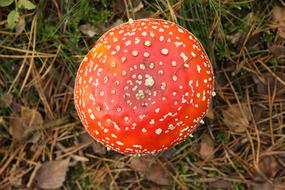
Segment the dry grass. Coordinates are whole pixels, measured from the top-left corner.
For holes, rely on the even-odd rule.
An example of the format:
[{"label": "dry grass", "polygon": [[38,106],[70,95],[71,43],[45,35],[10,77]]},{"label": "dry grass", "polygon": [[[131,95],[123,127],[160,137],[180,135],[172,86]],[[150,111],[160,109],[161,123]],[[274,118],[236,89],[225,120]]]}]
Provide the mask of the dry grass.
[{"label": "dry grass", "polygon": [[[113,1],[111,6],[107,0],[92,4],[97,10],[93,12],[86,1],[63,3],[55,1],[39,1],[37,11],[22,12],[26,21],[25,30],[20,33],[6,29],[5,24],[9,8],[0,8],[0,125],[0,189],[30,189],[52,187],[59,187],[63,189],[238,189],[272,189],[276,190],[285,189],[285,50],[285,41],[281,33],[284,26],[278,18],[272,18],[274,7],[279,6],[285,10],[283,1],[257,1],[183,0],[175,1],[169,0],[139,1]],[[117,21],[132,18],[146,17],[163,18],[179,23],[195,33],[202,40],[214,66],[216,75],[216,96],[205,124],[198,128],[193,137],[172,149],[155,156],[135,158],[109,151],[95,142],[85,133],[75,111],[73,103],[73,89],[75,72],[81,60],[96,40],[81,33],[78,29],[82,21],[93,24],[99,36]],[[52,181],[63,178],[50,186],[43,180],[42,175]],[[58,169],[52,172],[44,169],[47,164]],[[91,13],[93,21],[86,19],[83,12]],[[145,8],[139,8],[141,2]],[[54,162],[59,159],[63,162]],[[52,176],[59,177],[54,180]]]}]

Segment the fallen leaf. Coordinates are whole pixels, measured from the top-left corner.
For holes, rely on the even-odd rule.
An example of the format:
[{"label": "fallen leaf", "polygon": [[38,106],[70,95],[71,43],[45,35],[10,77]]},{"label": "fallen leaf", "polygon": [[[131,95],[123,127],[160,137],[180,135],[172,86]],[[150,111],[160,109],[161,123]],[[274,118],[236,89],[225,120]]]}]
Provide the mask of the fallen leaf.
[{"label": "fallen leaf", "polygon": [[132,157],[129,162],[130,167],[136,171],[141,172],[145,178],[146,179],[153,182],[154,183],[160,185],[168,185],[170,182],[170,178],[165,171],[158,162],[155,157],[148,155],[144,155],[146,156],[138,157]]},{"label": "fallen leaf", "polygon": [[66,174],[68,169],[69,159],[64,159],[66,160],[60,160],[52,161],[44,163],[41,167],[37,172],[35,177],[36,183],[37,181],[37,186],[43,189],[53,189],[60,188],[65,180]]},{"label": "fallen leaf", "polygon": [[155,158],[154,158],[151,156],[144,156],[140,157],[134,157],[130,158],[129,163],[130,167],[135,170],[141,172],[146,172],[150,169],[151,165],[155,162]]},{"label": "fallen leaf", "polygon": [[16,29],[15,27],[16,32],[16,36],[20,35],[24,30],[25,28],[25,23],[26,25],[25,20],[25,18],[23,17],[19,17],[19,19],[16,25]]},{"label": "fallen leaf", "polygon": [[126,9],[125,3],[122,3],[122,0],[115,0],[113,4],[113,14],[121,18],[122,18],[124,15],[125,17]]},{"label": "fallen leaf", "polygon": [[251,121],[251,116],[250,111],[249,109],[245,103],[241,103],[241,105],[242,111],[240,108],[238,104],[234,104],[230,105],[227,109],[223,109],[222,112],[223,118],[223,122],[228,126],[231,131],[240,133],[245,131],[249,125]]},{"label": "fallen leaf", "polygon": [[269,183],[257,183],[253,185],[253,190],[273,190],[273,186]]},{"label": "fallen leaf", "polygon": [[0,99],[0,107],[10,107],[11,103],[12,105],[13,99],[13,95],[11,94],[5,94],[1,96]]},{"label": "fallen leaf", "polygon": [[16,141],[19,141],[23,139],[25,131],[25,127],[22,124],[22,122],[20,118],[16,116],[14,116],[14,117],[10,119],[9,126],[9,132]]},{"label": "fallen leaf", "polygon": [[93,141],[91,142],[94,142],[89,146],[91,146],[94,153],[103,155],[106,154],[106,149],[103,145],[96,141],[87,133],[82,133],[84,134],[80,134],[79,138],[80,142],[85,143]]},{"label": "fallen leaf", "polygon": [[120,19],[117,19],[115,22],[110,25],[102,24],[97,25],[98,29],[99,28],[98,32],[99,30],[99,33],[104,33],[111,29],[112,28],[113,28],[124,23],[124,21]]},{"label": "fallen leaf", "polygon": [[277,45],[273,45],[269,47],[269,52],[273,55],[278,58],[278,57],[285,56],[285,47],[283,46]]},{"label": "fallen leaf", "polygon": [[87,23],[88,24],[84,24],[79,26],[79,30],[84,34],[90,37],[92,37],[96,35],[98,35],[98,33],[97,29],[93,26],[91,24]]},{"label": "fallen leaf", "polygon": [[285,7],[277,6],[275,6],[272,11],[273,25],[272,27],[275,28],[277,28],[277,34],[281,37],[285,39]]},{"label": "fallen leaf", "polygon": [[284,190],[285,188],[285,184],[284,183],[282,184],[274,184],[274,190]]},{"label": "fallen leaf", "polygon": [[176,152],[173,148],[169,148],[171,149],[168,149],[164,151],[163,152],[162,156],[166,159],[170,159],[174,158]]},{"label": "fallen leaf", "polygon": [[161,166],[157,163],[156,163],[152,165],[150,170],[145,174],[146,179],[151,181],[156,184],[161,185],[169,185],[170,181],[170,179],[169,177]]},{"label": "fallen leaf", "polygon": [[[263,81],[254,75],[253,78],[254,83],[255,81],[256,87],[256,92],[261,95],[268,96],[269,91],[268,87],[270,87],[270,91],[271,93],[275,91],[276,92],[275,96],[277,97],[275,98],[284,98],[285,96],[285,90],[282,84],[278,82],[277,81],[275,77],[268,73],[266,73],[262,75],[262,79]],[[285,73],[281,71],[276,71],[275,74],[281,78],[285,78]]]},{"label": "fallen leaf", "polygon": [[147,184],[149,185],[149,189],[148,187],[147,190],[161,190],[161,186],[153,184]]},{"label": "fallen leaf", "polygon": [[205,160],[205,159],[209,159],[209,157],[213,155],[214,151],[214,143],[210,136],[208,134],[204,134],[201,138],[199,153],[200,157]]},{"label": "fallen leaf", "polygon": [[28,127],[32,127],[33,125],[33,127],[38,126],[43,124],[43,119],[41,114],[35,109],[31,109],[26,107],[22,107],[21,110],[21,120],[24,122],[22,123]]},{"label": "fallen leaf", "polygon": [[231,41],[232,44],[236,46],[241,38],[242,34],[241,32],[237,32],[231,35],[227,35],[226,38]]},{"label": "fallen leaf", "polygon": [[272,178],[276,175],[278,168],[277,162],[275,158],[272,156],[267,156],[263,158],[262,159],[259,163],[259,168],[262,173],[268,178],[270,179]]},{"label": "fallen leaf", "polygon": [[154,14],[154,12],[153,11],[145,9],[143,9],[141,10],[135,14],[135,18],[137,19],[148,18],[152,17],[150,16]]},{"label": "fallen leaf", "polygon": [[132,5],[133,3],[133,8],[129,10],[131,11],[129,12],[136,13],[144,8],[144,5],[141,0],[134,0],[136,1],[133,0]]},{"label": "fallen leaf", "polygon": [[21,107],[21,112],[20,116],[16,115],[15,115],[10,119],[9,126],[9,132],[15,140],[20,141],[24,139],[30,134],[39,126],[43,125],[43,120],[42,116],[37,110],[28,108],[26,107]]},{"label": "fallen leaf", "polygon": [[232,182],[223,180],[222,179],[218,179],[220,180],[217,180],[213,182],[210,183],[209,186],[214,188],[225,189],[232,189]]},{"label": "fallen leaf", "polygon": [[207,114],[206,112],[206,117],[212,120],[215,118],[213,110],[213,108],[212,103],[209,107]]}]

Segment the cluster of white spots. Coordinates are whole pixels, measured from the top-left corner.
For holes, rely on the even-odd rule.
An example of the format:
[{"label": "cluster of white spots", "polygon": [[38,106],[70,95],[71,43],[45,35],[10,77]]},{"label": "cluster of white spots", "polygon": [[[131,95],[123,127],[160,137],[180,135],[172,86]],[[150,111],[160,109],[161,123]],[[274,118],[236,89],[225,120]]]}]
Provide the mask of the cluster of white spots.
[{"label": "cluster of white spots", "polygon": [[148,87],[152,87],[154,84],[154,80],[152,76],[148,75],[147,74],[145,81],[145,86]]},{"label": "cluster of white spots", "polygon": [[138,90],[138,93],[137,91],[136,96],[137,100],[144,99],[145,98],[145,94],[144,94],[143,90]]}]

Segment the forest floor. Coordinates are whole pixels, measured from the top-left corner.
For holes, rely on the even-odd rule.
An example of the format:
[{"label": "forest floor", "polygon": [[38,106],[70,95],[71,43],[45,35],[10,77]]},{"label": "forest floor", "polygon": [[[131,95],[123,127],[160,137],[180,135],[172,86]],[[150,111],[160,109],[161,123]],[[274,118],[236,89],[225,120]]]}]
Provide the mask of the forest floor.
[{"label": "forest floor", "polygon": [[[285,188],[285,2],[281,0],[154,0],[110,0],[52,1],[1,0],[0,5],[0,189],[153,189],[188,189],[281,190]],[[74,108],[73,95],[74,80],[77,68],[85,55],[99,37],[111,27],[126,21],[130,18],[137,19],[146,17],[161,18],[176,22],[195,34],[204,46],[213,64],[216,78],[215,88],[216,94],[204,124],[197,129],[191,138],[169,150],[153,156],[133,157],[106,150],[103,146],[95,142],[85,131]]]}]

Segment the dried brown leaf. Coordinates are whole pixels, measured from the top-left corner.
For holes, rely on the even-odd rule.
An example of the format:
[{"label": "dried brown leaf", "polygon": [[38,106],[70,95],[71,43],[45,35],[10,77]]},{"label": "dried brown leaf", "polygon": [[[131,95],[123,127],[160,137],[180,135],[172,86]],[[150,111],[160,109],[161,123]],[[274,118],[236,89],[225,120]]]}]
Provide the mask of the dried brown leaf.
[{"label": "dried brown leaf", "polygon": [[90,37],[95,37],[93,36],[98,35],[98,33],[97,29],[93,26],[91,24],[87,23],[88,24],[84,24],[79,26],[79,30],[84,34]]},{"label": "dried brown leaf", "polygon": [[283,184],[274,184],[274,190],[284,190],[285,189],[285,185]]},{"label": "dried brown leaf", "polygon": [[274,55],[276,57],[278,57],[285,56],[285,47],[283,46],[277,45],[273,45],[269,47],[269,49],[270,53]]},{"label": "dried brown leaf", "polygon": [[135,13],[136,13],[144,8],[144,5],[142,1],[138,0],[135,2],[136,3],[132,5],[134,6],[131,10],[130,8],[130,12]]},{"label": "dried brown leaf", "polygon": [[273,24],[273,28],[277,28],[278,30],[277,34],[281,37],[285,39],[285,7],[281,6],[275,6],[272,11]]},{"label": "dried brown leaf", "polygon": [[[277,82],[276,78],[271,75],[272,74],[266,73],[262,75],[262,77],[264,81],[262,82],[258,77],[254,76],[253,75],[253,79],[256,85],[256,89],[257,93],[263,95],[267,96],[269,92],[268,86],[269,88],[270,86],[270,91],[271,93],[276,90],[276,97],[279,98],[285,97],[284,94],[285,90],[282,84],[278,82]],[[285,73],[277,71],[274,73],[281,78],[285,78]]]},{"label": "dried brown leaf", "polygon": [[273,190],[273,186],[269,183],[258,183],[253,185],[253,190]]},{"label": "dried brown leaf", "polygon": [[86,143],[89,142],[94,142],[89,146],[91,146],[94,153],[103,155],[106,154],[106,149],[103,145],[96,141],[87,133],[84,133],[79,136],[80,142]]},{"label": "dried brown leaf", "polygon": [[10,119],[9,126],[9,132],[16,141],[20,141],[24,139],[39,126],[43,125],[43,120],[42,116],[36,109],[32,109],[25,107],[21,107],[21,112],[20,116],[16,115]]},{"label": "dried brown leaf", "polygon": [[126,8],[125,3],[121,3],[124,1],[120,0],[115,0],[113,4],[113,14],[119,16],[117,17],[122,17],[124,16],[126,12]]},{"label": "dried brown leaf", "polygon": [[35,177],[36,183],[37,181],[37,186],[43,189],[53,189],[60,188],[65,180],[65,178],[68,168],[69,163],[69,159],[64,159],[66,160],[60,160],[52,161],[44,163],[38,171]]},{"label": "dried brown leaf", "polygon": [[151,181],[156,184],[161,185],[167,185],[170,183],[170,179],[169,177],[161,166],[156,159],[152,156],[146,155],[148,156],[136,157],[132,157],[129,162],[130,167],[136,171],[141,172],[147,180]]},{"label": "dried brown leaf", "polygon": [[21,119],[24,125],[28,127],[33,127],[38,126],[43,124],[43,119],[41,114],[35,109],[30,109],[26,107],[22,107],[21,110]]},{"label": "dried brown leaf", "polygon": [[242,103],[241,105],[242,111],[237,103],[230,106],[226,109],[223,109],[222,112],[223,118],[223,122],[228,126],[231,131],[236,132],[244,132],[250,124],[251,118],[250,110],[249,109],[245,103]]},{"label": "dried brown leaf", "polygon": [[237,45],[242,35],[242,33],[240,32],[236,32],[236,33],[231,35],[227,35],[227,39],[230,40],[232,44]]},{"label": "dried brown leaf", "polygon": [[212,182],[208,185],[211,187],[222,189],[232,189],[232,182],[227,181],[220,179],[218,180],[217,180],[213,182]]},{"label": "dried brown leaf", "polygon": [[16,30],[16,36],[20,35],[24,30],[25,28],[26,22],[25,24],[25,19],[22,15],[22,17],[20,17],[16,25],[15,32]]},{"label": "dried brown leaf", "polygon": [[131,168],[139,172],[146,172],[150,169],[151,165],[155,162],[155,159],[149,156],[145,156],[141,157],[133,157],[129,160],[129,164]]},{"label": "dried brown leaf", "polygon": [[154,13],[153,11],[145,9],[143,9],[141,10],[135,14],[135,18],[138,19],[146,18],[150,18]]},{"label": "dried brown leaf", "polygon": [[259,163],[259,168],[262,173],[268,178],[273,178],[276,174],[278,169],[278,165],[276,159],[272,156],[267,156],[263,158]]},{"label": "dried brown leaf", "polygon": [[216,117],[215,116],[213,111],[213,107],[211,104],[210,106],[207,113],[206,112],[206,117],[212,120]]},{"label": "dried brown leaf", "polygon": [[146,179],[151,181],[156,184],[161,185],[169,185],[170,181],[170,179],[169,177],[162,167],[157,163],[156,163],[152,165],[150,170],[147,171],[145,175]]},{"label": "dried brown leaf", "polygon": [[0,99],[0,108],[3,107],[8,107],[12,104],[13,100],[13,98],[12,94],[5,94],[1,96]]},{"label": "dried brown leaf", "polygon": [[14,117],[10,119],[9,128],[9,132],[16,141],[19,141],[23,139],[25,131],[25,127],[24,127],[20,118],[18,117]]},{"label": "dried brown leaf", "polygon": [[209,159],[209,157],[213,155],[214,151],[214,143],[210,136],[206,134],[204,134],[201,138],[199,153],[202,159]]}]

